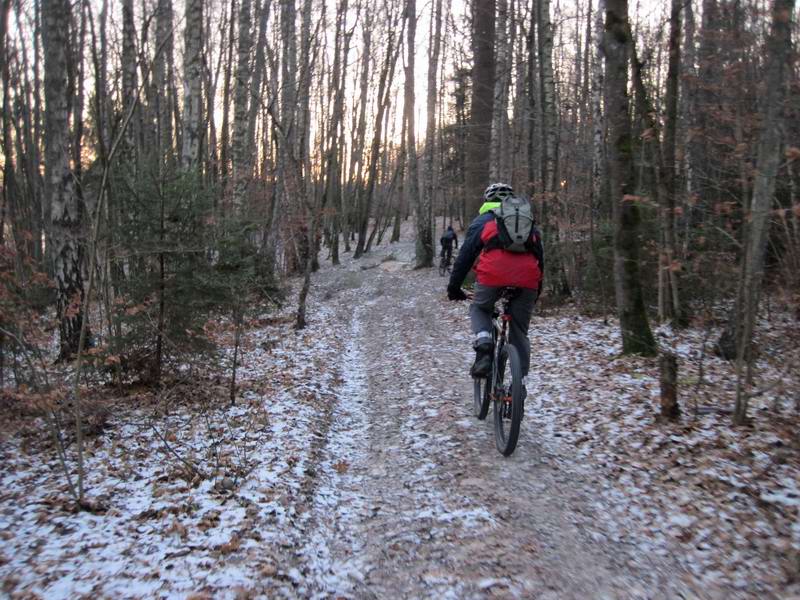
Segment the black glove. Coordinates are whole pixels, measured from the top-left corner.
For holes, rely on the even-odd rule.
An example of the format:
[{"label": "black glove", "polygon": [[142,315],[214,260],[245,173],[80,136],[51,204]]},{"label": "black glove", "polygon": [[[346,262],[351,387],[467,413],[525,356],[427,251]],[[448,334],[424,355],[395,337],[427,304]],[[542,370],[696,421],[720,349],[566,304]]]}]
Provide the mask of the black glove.
[{"label": "black glove", "polygon": [[467,296],[461,288],[460,286],[449,285],[447,291],[448,299],[452,301],[462,301],[467,299]]}]

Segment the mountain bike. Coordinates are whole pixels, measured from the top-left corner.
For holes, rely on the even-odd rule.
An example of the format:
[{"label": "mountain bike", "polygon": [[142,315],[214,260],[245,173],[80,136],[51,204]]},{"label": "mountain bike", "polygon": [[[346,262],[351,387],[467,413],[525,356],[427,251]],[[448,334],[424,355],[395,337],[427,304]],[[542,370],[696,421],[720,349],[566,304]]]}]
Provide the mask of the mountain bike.
[{"label": "mountain bike", "polygon": [[522,378],[522,364],[517,348],[508,341],[508,329],[511,319],[510,302],[517,290],[513,288],[506,288],[501,292],[502,312],[495,308],[493,315],[493,354],[491,375],[487,378],[474,378],[474,411],[477,419],[484,420],[488,414],[490,402],[493,404],[494,427],[496,447],[505,457],[512,454],[517,444],[524,407],[524,398]]},{"label": "mountain bike", "polygon": [[439,270],[439,275],[443,277],[446,273],[450,273],[453,262],[453,258],[452,254],[449,255],[445,254],[440,257]]}]

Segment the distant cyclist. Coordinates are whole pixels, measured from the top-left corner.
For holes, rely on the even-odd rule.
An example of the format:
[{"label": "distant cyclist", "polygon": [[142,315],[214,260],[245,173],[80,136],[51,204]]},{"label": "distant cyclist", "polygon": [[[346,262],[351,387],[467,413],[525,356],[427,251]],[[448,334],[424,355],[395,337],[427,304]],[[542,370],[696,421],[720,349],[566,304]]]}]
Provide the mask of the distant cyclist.
[{"label": "distant cyclist", "polygon": [[492,359],[492,313],[496,302],[503,288],[512,287],[519,289],[509,304],[512,317],[509,340],[519,351],[522,362],[523,378],[527,375],[530,361],[530,343],[527,336],[532,311],[540,293],[544,266],[541,234],[535,227],[531,227],[523,251],[506,249],[501,241],[500,230],[495,215],[499,211],[504,200],[514,197],[512,186],[501,183],[493,183],[486,188],[479,214],[470,225],[452,271],[447,290],[449,300],[466,300],[466,295],[460,287],[477,258],[475,269],[477,276],[470,312],[471,326],[475,336],[473,346],[476,352],[476,358],[470,372],[473,377],[486,377],[490,374]]},{"label": "distant cyclist", "polygon": [[447,228],[440,239],[441,251],[440,256],[446,260],[445,264],[449,264],[452,257],[453,248],[458,248],[458,238],[452,226],[449,224]]}]

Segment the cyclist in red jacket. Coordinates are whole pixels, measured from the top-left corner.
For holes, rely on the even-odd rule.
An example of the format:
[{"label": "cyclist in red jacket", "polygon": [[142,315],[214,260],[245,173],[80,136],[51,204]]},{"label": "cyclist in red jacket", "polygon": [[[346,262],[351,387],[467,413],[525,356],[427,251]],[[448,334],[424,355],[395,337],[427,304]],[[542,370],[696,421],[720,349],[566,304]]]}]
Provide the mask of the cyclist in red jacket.
[{"label": "cyclist in red jacket", "polygon": [[527,336],[532,311],[541,290],[543,269],[543,246],[540,232],[534,227],[531,233],[529,252],[511,252],[497,245],[498,228],[492,210],[499,208],[503,198],[514,194],[511,186],[501,183],[494,183],[487,187],[479,214],[470,225],[453,268],[447,290],[449,299],[457,301],[468,298],[460,287],[477,258],[475,269],[477,276],[470,312],[471,325],[475,337],[473,346],[476,352],[476,357],[470,373],[475,377],[487,377],[491,368],[492,342],[492,312],[502,289],[506,287],[519,288],[510,305],[512,318],[509,336],[509,340],[518,350],[522,359],[523,377],[527,375],[530,359],[530,343]]}]

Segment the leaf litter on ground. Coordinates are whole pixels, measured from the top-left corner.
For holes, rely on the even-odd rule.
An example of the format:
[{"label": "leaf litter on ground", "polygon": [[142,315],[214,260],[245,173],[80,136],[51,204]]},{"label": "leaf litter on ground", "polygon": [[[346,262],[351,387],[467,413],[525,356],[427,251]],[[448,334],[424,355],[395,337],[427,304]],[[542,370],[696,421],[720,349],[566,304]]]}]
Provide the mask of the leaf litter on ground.
[{"label": "leaf litter on ground", "polygon": [[[86,458],[88,498],[108,508],[100,513],[73,510],[54,452],[40,423],[5,429],[0,450],[0,587],[9,596],[68,598],[91,594],[112,597],[306,597],[353,593],[345,579],[361,578],[359,558],[354,556],[346,574],[334,573],[323,528],[307,539],[309,512],[334,505],[343,493],[355,504],[363,501],[357,492],[336,490],[337,482],[351,477],[353,486],[364,483],[352,468],[363,450],[353,447],[347,428],[363,426],[359,415],[336,413],[342,395],[359,393],[359,384],[342,366],[352,349],[331,303],[376,301],[359,297],[357,280],[374,267],[408,274],[410,243],[375,250],[359,263],[348,257],[341,267],[324,266],[332,285],[311,292],[308,329],[294,334],[291,302],[278,314],[266,314],[252,321],[243,342],[236,403],[228,404],[226,383],[213,368],[176,387],[168,402],[147,391],[114,400],[109,426],[90,443]],[[781,363],[798,343],[796,327],[780,315],[760,322],[759,386],[782,381],[750,404],[751,425],[735,429],[729,422],[735,391],[734,367],[712,355],[705,329],[660,330],[660,343],[678,354],[681,417],[675,424],[658,421],[658,368],[656,360],[618,356],[619,336],[615,320],[581,316],[572,308],[534,316],[531,327],[532,361],[524,435],[591,472],[598,516],[595,535],[635,547],[640,552],[673,557],[697,586],[717,586],[743,598],[800,594],[800,450],[797,433],[798,371],[784,371]],[[463,307],[442,301],[440,320],[454,332],[454,343],[468,345],[469,334]],[[397,365],[413,348],[403,346],[395,349],[396,364],[385,364],[387,386]],[[399,326],[389,312],[384,319],[387,345]],[[442,285],[433,275],[406,279],[409,285]],[[339,432],[329,432],[332,418],[348,423]],[[417,519],[431,519],[430,509],[416,508]],[[481,584],[487,591],[497,583],[486,578]],[[462,518],[455,511],[442,520]],[[471,399],[463,399],[465,417]],[[319,453],[325,443],[330,456]]]}]

